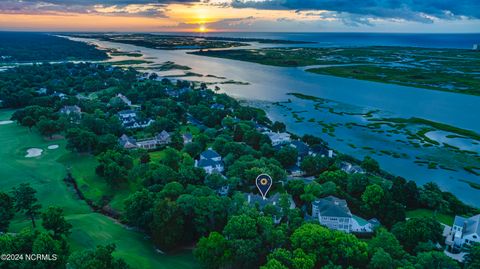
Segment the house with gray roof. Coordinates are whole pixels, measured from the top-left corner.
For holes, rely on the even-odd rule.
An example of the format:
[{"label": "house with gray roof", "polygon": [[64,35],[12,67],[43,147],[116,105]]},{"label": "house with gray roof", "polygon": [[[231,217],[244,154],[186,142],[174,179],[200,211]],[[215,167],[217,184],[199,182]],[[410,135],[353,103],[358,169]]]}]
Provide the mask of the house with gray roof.
[{"label": "house with gray roof", "polygon": [[[268,204],[277,208],[278,212],[281,212],[282,209],[279,204],[281,196],[279,193],[275,193],[274,195],[268,196],[264,199],[261,195],[250,193],[245,193],[243,194],[247,204],[254,206],[258,206],[258,210],[263,210]],[[296,207],[296,206],[292,198],[291,197],[289,198],[290,202],[290,207],[288,208],[292,209]],[[281,216],[274,216],[274,221],[277,225],[281,220]]]},{"label": "house with gray roof", "polygon": [[192,142],[193,141],[193,137],[191,133],[185,133],[183,134],[182,135],[182,136],[184,144],[187,144]]},{"label": "house with gray roof", "polygon": [[310,147],[310,155],[316,156],[318,155],[323,157],[327,157],[331,158],[334,157],[334,151],[323,145],[317,144]]},{"label": "house with gray roof", "polygon": [[129,137],[125,134],[120,137],[119,142],[120,146],[124,148],[125,149],[131,149],[140,148],[148,150],[153,150],[159,147],[159,146],[163,146],[169,143],[170,143],[170,135],[165,130],[153,137],[139,140],[135,140],[134,138]]},{"label": "house with gray roof", "polygon": [[352,214],[347,204],[346,200],[331,196],[329,196],[324,198],[317,200],[312,203],[312,216],[314,219],[318,219],[319,223],[329,228],[330,229],[342,231],[349,233],[353,232],[358,233],[371,233],[380,224],[377,219],[371,219],[367,221],[360,217]]},{"label": "house with gray roof", "polygon": [[353,174],[358,173],[363,174],[365,173],[364,169],[357,165],[354,165],[348,162],[342,162],[340,166],[340,169],[345,172],[349,174]]},{"label": "house with gray roof", "polygon": [[272,146],[276,146],[278,145],[285,144],[291,141],[290,134],[285,132],[282,133],[278,132],[274,132],[269,131],[262,133],[266,135],[267,135],[270,139],[272,143]]},{"label": "house with gray roof", "polygon": [[204,169],[208,174],[210,174],[214,172],[222,173],[224,169],[224,164],[222,160],[222,157],[215,151],[211,148],[209,148],[209,149],[201,153],[200,156],[199,160],[195,160],[195,167],[199,167]]},{"label": "house with gray roof", "polygon": [[200,154],[200,159],[211,159],[215,161],[221,161],[221,156],[215,151],[211,148],[208,148],[208,149]]},{"label": "house with gray roof", "polygon": [[136,111],[132,110],[125,110],[118,112],[118,116],[123,126],[124,127],[128,129],[133,129],[144,128],[150,126],[154,121],[155,120],[149,118],[141,119],[143,120],[138,119]]},{"label": "house with gray roof", "polygon": [[297,140],[294,140],[290,142],[289,146],[296,149],[298,153],[299,158],[303,158],[309,155],[310,155],[310,147],[305,143],[301,141]]},{"label": "house with gray roof", "polygon": [[131,121],[124,123],[123,124],[124,127],[128,129],[134,129],[145,128],[151,125],[154,121],[153,119],[148,118],[141,120],[139,120],[135,118]]},{"label": "house with gray roof", "polygon": [[156,138],[157,144],[162,145],[166,145],[170,143],[171,141],[171,137],[169,133],[164,130],[162,132],[156,135]]},{"label": "house with gray roof", "polygon": [[119,118],[124,124],[128,122],[133,121],[137,116],[136,111],[132,110],[123,110],[119,112],[117,114]]},{"label": "house with gray roof", "polygon": [[469,245],[473,243],[480,243],[480,214],[468,218],[457,216],[455,217],[454,222],[449,233],[446,238],[446,245],[450,247],[453,250],[460,250]]},{"label": "house with gray roof", "polygon": [[62,107],[59,111],[59,113],[64,115],[70,122],[75,123],[79,123],[80,120],[82,115],[81,112],[82,112],[80,107],[76,105],[72,105],[74,106],[66,106]]},{"label": "house with gray roof", "polygon": [[130,137],[125,134],[123,134],[119,139],[119,143],[122,148],[127,149],[134,149],[138,147],[137,142],[134,138]]}]

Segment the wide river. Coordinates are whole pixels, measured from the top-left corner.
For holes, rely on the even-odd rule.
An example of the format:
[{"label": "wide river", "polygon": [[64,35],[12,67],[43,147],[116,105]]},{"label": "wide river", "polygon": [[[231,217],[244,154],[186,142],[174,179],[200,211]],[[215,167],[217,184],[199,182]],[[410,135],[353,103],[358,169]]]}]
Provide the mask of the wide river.
[{"label": "wide river", "polygon": [[[232,80],[249,83],[248,85],[228,84],[219,85],[224,92],[239,99],[247,100],[254,104],[261,104],[292,99],[287,93],[296,92],[319,97],[359,107],[378,109],[394,116],[403,118],[418,117],[475,131],[480,134],[480,97],[372,82],[314,74],[303,71],[304,68],[289,68],[268,66],[252,63],[187,54],[185,50],[158,50],[124,44],[95,40],[87,40],[103,48],[115,48],[125,51],[140,51],[145,59],[158,63],[170,61],[191,67],[191,72],[222,77]],[[463,201],[473,205],[480,205],[480,191],[458,180],[462,179],[480,183],[480,178],[464,171],[432,170],[414,163],[415,156],[421,152],[412,150],[408,152],[413,158],[401,159],[385,156],[372,156],[379,161],[383,169],[421,184],[431,181],[435,182],[444,190],[450,191]],[[290,132],[301,134],[310,133],[324,138],[333,148],[362,159],[369,152],[346,146],[347,141],[355,141],[359,147],[363,144],[373,147],[386,149],[399,148],[395,143],[382,137],[365,136],[357,131],[341,132],[336,134],[346,136],[341,139],[333,139],[322,133],[322,127],[313,125],[307,122],[297,122],[290,117],[286,117],[285,112],[273,107],[262,105],[272,119],[284,120]],[[314,117],[318,120],[326,114],[315,114],[307,100],[295,99],[293,105],[311,112],[306,118]],[[198,81],[215,81],[213,77],[188,77],[187,79]],[[252,46],[257,47],[266,45],[254,44]]]}]

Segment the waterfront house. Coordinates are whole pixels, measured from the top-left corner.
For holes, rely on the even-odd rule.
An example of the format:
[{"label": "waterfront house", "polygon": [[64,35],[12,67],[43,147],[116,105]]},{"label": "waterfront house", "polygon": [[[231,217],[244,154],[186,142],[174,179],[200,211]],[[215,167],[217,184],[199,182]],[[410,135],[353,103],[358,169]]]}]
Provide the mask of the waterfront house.
[{"label": "waterfront house", "polygon": [[340,166],[340,169],[344,171],[349,174],[353,174],[357,173],[364,174],[365,172],[360,166],[356,165],[352,165],[351,163],[347,162],[342,162]]},{"label": "waterfront house", "polygon": [[257,131],[262,133],[266,132],[270,132],[271,130],[267,127],[265,125],[259,124],[259,123],[255,121],[254,126]]},{"label": "waterfront house", "polygon": [[331,158],[334,157],[334,151],[325,146],[320,144],[318,144],[310,147],[310,155],[315,156],[319,156]]},{"label": "waterfront house", "polygon": [[380,224],[377,219],[371,219],[367,221],[360,217],[352,214],[345,200],[333,196],[330,196],[317,200],[312,203],[312,217],[317,220],[323,225],[330,229],[342,231],[349,233],[353,232],[360,233],[371,233]]},{"label": "waterfront house", "polygon": [[297,140],[294,140],[289,143],[289,146],[296,149],[298,153],[298,156],[301,160],[302,159],[307,156],[310,155],[310,147],[305,143],[301,141]]},{"label": "waterfront house", "polygon": [[457,216],[455,217],[454,222],[446,238],[445,244],[452,250],[461,250],[465,247],[473,243],[480,243],[480,214],[468,218]]},{"label": "waterfront house", "polygon": [[283,133],[278,132],[274,132],[268,131],[270,132],[265,132],[263,133],[269,137],[271,141],[273,146],[275,146],[287,143],[291,141],[290,134],[285,132]]}]

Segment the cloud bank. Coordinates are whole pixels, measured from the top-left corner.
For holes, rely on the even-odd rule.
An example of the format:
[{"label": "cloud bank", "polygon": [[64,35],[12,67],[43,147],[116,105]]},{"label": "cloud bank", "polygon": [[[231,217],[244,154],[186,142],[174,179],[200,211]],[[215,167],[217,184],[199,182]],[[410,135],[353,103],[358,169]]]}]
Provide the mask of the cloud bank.
[{"label": "cloud bank", "polygon": [[163,10],[167,5],[176,3],[185,4],[200,2],[200,0],[0,0],[0,13],[7,14],[46,14],[69,13],[99,13],[105,15],[132,15],[150,17],[163,17]]},{"label": "cloud bank", "polygon": [[294,10],[298,11],[321,10],[335,12],[341,14],[344,19],[361,23],[367,18],[380,19],[392,19],[430,23],[437,19],[449,20],[462,19],[480,19],[480,0],[361,0],[357,1],[345,0],[265,0],[261,1],[247,0],[233,0],[231,6],[237,8],[249,8],[273,10]]}]

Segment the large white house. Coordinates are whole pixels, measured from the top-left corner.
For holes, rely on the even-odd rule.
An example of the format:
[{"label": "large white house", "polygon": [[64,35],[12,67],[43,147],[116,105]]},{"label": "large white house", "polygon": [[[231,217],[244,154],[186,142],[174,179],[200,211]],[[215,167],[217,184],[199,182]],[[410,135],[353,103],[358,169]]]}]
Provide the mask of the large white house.
[{"label": "large white house", "polygon": [[324,198],[317,200],[312,203],[312,218],[318,219],[319,223],[329,228],[330,229],[342,231],[349,233],[353,232],[360,233],[369,233],[373,232],[374,228],[380,224],[376,219],[365,220],[358,216],[352,214],[345,200],[333,196],[329,196]]},{"label": "large white house", "polygon": [[454,222],[450,231],[446,238],[446,245],[450,247],[453,250],[460,250],[466,246],[473,243],[480,243],[480,214],[469,218],[465,218],[460,216],[455,216]]},{"label": "large white house", "polygon": [[138,119],[136,111],[132,110],[125,110],[118,112],[118,116],[124,127],[128,129],[133,129],[144,128],[150,126],[154,121],[153,119],[145,118],[147,119],[140,120]]},{"label": "large white house", "polygon": [[283,132],[285,133],[267,131],[269,132],[264,132],[264,134],[268,136],[270,139],[272,143],[272,146],[276,146],[278,145],[287,143],[291,141],[291,137],[289,133]]},{"label": "large white house", "polygon": [[140,148],[148,150],[156,149],[158,147],[166,145],[170,143],[171,141],[170,134],[164,130],[159,134],[158,133],[155,137],[139,140],[135,140],[135,139],[124,134],[119,138],[119,144],[125,149],[131,149]]},{"label": "large white house", "polygon": [[222,159],[222,158],[217,152],[210,148],[209,149],[205,151],[200,154],[200,159],[195,161],[195,167],[199,167],[204,169],[208,174],[210,174],[214,172],[222,173],[224,169],[224,165]]}]

